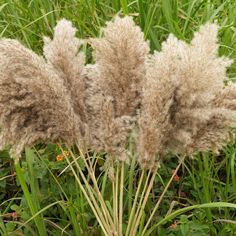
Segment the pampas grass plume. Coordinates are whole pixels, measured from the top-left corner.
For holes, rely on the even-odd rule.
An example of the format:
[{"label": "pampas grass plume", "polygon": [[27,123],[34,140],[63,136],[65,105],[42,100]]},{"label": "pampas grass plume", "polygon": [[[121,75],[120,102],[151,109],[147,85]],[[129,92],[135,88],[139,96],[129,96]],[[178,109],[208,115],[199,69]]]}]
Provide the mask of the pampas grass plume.
[{"label": "pampas grass plume", "polygon": [[226,73],[226,69],[233,62],[226,57],[218,57],[218,52],[217,33],[218,25],[208,23],[203,26],[194,35],[192,42],[188,44],[179,40],[172,35],[168,37],[167,41],[163,43],[161,52],[157,52],[148,59],[147,64],[147,81],[144,87],[141,115],[139,121],[139,125],[140,129],[138,146],[140,155],[139,162],[144,167],[151,168],[157,163],[156,156],[160,157],[170,153],[186,155],[192,155],[198,151],[212,151],[217,153],[222,147],[226,143],[230,141],[232,137],[232,133],[229,126],[236,126],[236,113],[235,86],[226,87],[224,82],[227,78]]}]

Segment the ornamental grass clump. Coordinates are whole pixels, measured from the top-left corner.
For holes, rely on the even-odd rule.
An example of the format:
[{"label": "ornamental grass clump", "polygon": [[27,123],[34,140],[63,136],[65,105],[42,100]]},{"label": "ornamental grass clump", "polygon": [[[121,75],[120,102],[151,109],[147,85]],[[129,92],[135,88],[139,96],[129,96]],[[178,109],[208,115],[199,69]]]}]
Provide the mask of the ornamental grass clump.
[{"label": "ornamental grass clump", "polygon": [[232,61],[225,57],[218,57],[217,29],[217,25],[208,23],[200,28],[199,32],[195,33],[193,39],[190,44],[180,41],[172,35],[168,37],[167,41],[163,43],[161,52],[157,52],[148,59],[147,64],[147,80],[144,86],[141,115],[139,121],[140,132],[139,137],[139,161],[142,166],[150,168],[157,163],[156,156],[162,157],[168,153],[181,154],[190,156],[199,151],[209,151],[218,152],[221,147],[226,143],[232,140],[232,133],[230,127],[236,125],[236,114],[235,85],[226,86],[226,82],[227,78],[226,73],[227,68],[231,65]]},{"label": "ornamental grass clump", "polygon": [[[85,124],[87,119],[86,110],[84,102],[85,96],[85,80],[82,74],[84,68],[85,62],[85,56],[84,52],[80,51],[80,48],[83,44],[83,40],[76,38],[75,34],[77,30],[73,27],[71,22],[64,19],[59,21],[54,30],[54,35],[52,41],[49,37],[44,37],[44,55],[47,61],[57,72],[62,79],[70,97],[73,108],[75,112]],[[86,127],[80,127],[83,134],[87,133]]]},{"label": "ornamental grass clump", "polygon": [[[144,35],[131,17],[117,17],[104,28],[102,37],[90,40],[94,53],[94,64],[85,65],[85,58],[80,48],[83,42],[75,37],[76,30],[69,21],[63,20],[58,22],[52,39],[44,38],[44,58],[39,56],[16,41],[8,39],[0,39],[0,123],[1,127],[0,142],[2,147],[10,143],[12,156],[17,160],[24,148],[42,141],[58,142],[61,153],[57,159],[64,160],[69,164],[62,173],[69,167],[72,172],[81,190],[105,235],[132,236],[149,234],[154,228],[148,228],[162,200],[185,157],[193,155],[196,151],[209,151],[218,152],[224,144],[232,140],[231,126],[236,126],[236,88],[234,84],[227,83],[226,69],[232,63],[228,58],[218,57],[217,26],[209,23],[201,27],[190,44],[180,41],[172,35],[162,44],[162,51],[149,56],[149,45],[144,39]],[[152,211],[144,212],[155,180],[158,163],[157,157],[164,157],[167,153],[179,154],[183,156],[157,201]],[[135,156],[133,158],[130,169],[124,163],[127,159],[125,148],[131,132],[135,128],[137,116],[139,129],[137,147],[141,167],[135,192],[133,186],[135,163]],[[105,183],[112,168],[113,178],[110,184],[112,193],[112,205],[105,201],[103,187],[95,172],[98,163],[96,157],[97,151],[109,154],[111,167],[103,171]],[[33,204],[20,163],[16,162],[16,172],[29,206]],[[124,185],[128,168],[129,173],[128,206],[128,220],[123,217],[126,207],[124,199]],[[39,210],[37,206],[29,208],[39,229],[41,226],[39,220]],[[84,155],[86,150],[94,152],[94,156]],[[79,150],[69,148],[71,144],[76,144]],[[122,160],[121,164],[113,161]]]},{"label": "ornamental grass clump", "polygon": [[92,39],[91,44],[94,49],[94,54],[95,64],[87,66],[86,71],[88,86],[87,106],[88,106],[90,132],[92,149],[109,153],[114,157],[123,160],[127,159],[124,153],[124,147],[127,142],[132,125],[141,101],[141,92],[143,83],[145,79],[145,61],[149,51],[148,43],[144,39],[144,35],[138,26],[137,27],[131,17],[123,17],[125,18],[116,17],[113,21],[109,22],[103,30],[104,35],[102,38]]},{"label": "ornamental grass clump", "polygon": [[[35,216],[39,210],[37,204],[33,201],[25,180],[23,171],[18,160],[23,150],[28,147],[40,142],[57,142],[63,154],[63,156],[74,174],[78,184],[105,234],[106,235],[112,235],[113,227],[111,218],[101,194],[93,171],[91,162],[86,160],[82,152],[80,157],[83,161],[89,175],[93,182],[93,188],[89,185],[88,181],[77,162],[77,158],[70,148],[71,144],[76,144],[80,151],[86,149],[88,129],[87,126],[87,115],[84,103],[85,87],[85,78],[82,74],[84,63],[84,55],[78,51],[82,42],[75,37],[76,30],[72,27],[72,23],[65,20],[60,20],[55,28],[54,39],[45,38],[44,53],[45,59],[39,56],[16,41],[17,40],[4,39],[0,41],[0,123],[2,128],[0,139],[1,147],[7,145],[11,145],[11,155],[15,158],[16,162],[15,166],[17,175],[32,215],[40,235],[46,235],[43,221],[40,221],[40,216]],[[70,154],[73,158],[73,164],[69,161],[64,147],[68,148]],[[62,145],[62,140],[65,145],[67,146]]]},{"label": "ornamental grass clump", "polygon": [[60,21],[55,29],[55,37],[52,42],[47,41],[44,50],[46,56],[46,60],[25,47],[15,40],[7,39],[2,39],[0,43],[0,123],[2,128],[1,132],[0,141],[1,146],[10,145],[12,155],[18,159],[25,146],[30,146],[38,142],[45,141],[57,141],[62,140],[70,145],[75,143],[80,144],[84,143],[83,139],[86,135],[86,125],[84,121],[83,105],[81,105],[82,97],[78,91],[84,89],[82,79],[80,75],[84,63],[83,56],[78,54],[79,43],[74,37],[75,31],[67,20]]}]

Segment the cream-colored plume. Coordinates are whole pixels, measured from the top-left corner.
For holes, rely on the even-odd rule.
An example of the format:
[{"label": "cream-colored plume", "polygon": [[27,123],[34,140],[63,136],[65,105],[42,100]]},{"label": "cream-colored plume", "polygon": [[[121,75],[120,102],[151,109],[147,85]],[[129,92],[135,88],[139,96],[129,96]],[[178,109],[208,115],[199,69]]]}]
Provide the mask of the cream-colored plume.
[{"label": "cream-colored plume", "polygon": [[1,131],[0,138],[1,148],[9,144],[13,155],[18,158],[25,146],[29,146],[41,141],[54,141],[63,140],[69,144],[77,143],[82,144],[84,136],[86,124],[84,124],[81,112],[76,112],[74,108],[78,109],[82,99],[79,93],[81,84],[81,92],[84,90],[81,80],[80,74],[84,63],[81,55],[77,56],[78,45],[73,40],[74,31],[69,22],[62,20],[58,24],[55,30],[55,37],[53,41],[45,46],[45,54],[49,64],[42,58],[23,46],[18,41],[3,38],[0,42],[0,119]]},{"label": "cream-colored plume", "polygon": [[64,80],[64,84],[70,94],[73,105],[75,111],[81,118],[85,122],[87,118],[84,105],[85,87],[85,81],[81,75],[84,68],[85,62],[85,56],[83,52],[79,52],[83,42],[75,36],[77,30],[73,27],[71,22],[64,19],[59,21],[54,30],[54,35],[52,40],[47,37],[44,37],[44,54],[48,63],[48,64],[52,65],[59,75]]},{"label": "cream-colored plume", "polygon": [[226,142],[230,141],[232,134],[228,126],[236,125],[236,113],[235,86],[229,87],[225,87],[226,73],[226,69],[231,63],[230,59],[223,57],[218,57],[217,30],[217,25],[208,23],[200,28],[199,32],[195,33],[191,44],[180,41],[172,35],[162,45],[162,51],[156,53],[150,57],[147,63],[147,81],[144,87],[141,115],[139,121],[139,125],[140,129],[138,146],[140,155],[139,161],[143,167],[152,168],[156,162],[157,155],[162,156],[170,152],[174,153],[191,155],[197,151],[206,151],[211,150],[217,152]]},{"label": "cream-colored plume", "polygon": [[92,46],[95,50],[94,56],[95,58],[95,65],[88,65],[86,69],[86,73],[89,87],[88,90],[87,102],[89,114],[91,137],[91,144],[94,149],[107,152],[119,159],[124,159],[124,147],[132,127],[133,119],[140,104],[140,95],[143,82],[145,79],[145,65],[144,63],[149,51],[148,43],[144,41],[144,36],[139,27],[135,25],[131,17],[123,17],[125,18],[116,17],[114,21],[107,23],[107,27],[103,29],[104,37],[91,40]]},{"label": "cream-colored plume", "polygon": [[76,30],[69,21],[62,20],[56,25],[53,39],[45,38],[44,59],[14,40],[4,39],[0,40],[0,124],[1,128],[0,141],[2,147],[10,143],[13,156],[19,157],[24,147],[43,141],[52,141],[63,140],[69,144],[76,143],[82,146],[87,145],[94,151],[105,152],[114,158],[126,161],[125,148],[130,132],[134,125],[137,111],[142,103],[139,121],[139,136],[138,141],[139,161],[142,166],[148,168],[153,168],[157,163],[156,157],[165,155],[169,153],[191,155],[198,151],[206,151],[211,150],[217,152],[224,144],[232,139],[231,126],[236,126],[236,85],[225,85],[226,75],[226,69],[232,61],[224,57],[218,57],[217,28],[215,24],[206,24],[195,34],[190,44],[178,40],[172,34],[162,45],[162,51],[149,56],[149,47],[140,29],[130,17],[116,17],[113,21],[109,22],[103,30],[104,37],[90,40],[94,51],[95,64],[84,66],[85,62],[84,55],[80,50],[82,41],[75,37]]}]

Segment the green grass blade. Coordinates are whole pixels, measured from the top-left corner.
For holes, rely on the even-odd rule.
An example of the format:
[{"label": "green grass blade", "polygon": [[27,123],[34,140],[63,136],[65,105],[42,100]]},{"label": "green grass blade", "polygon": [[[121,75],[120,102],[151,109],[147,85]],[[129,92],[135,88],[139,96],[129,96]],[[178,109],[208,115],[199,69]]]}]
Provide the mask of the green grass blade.
[{"label": "green grass blade", "polygon": [[232,208],[236,209],[236,204],[224,202],[216,202],[212,203],[200,204],[187,207],[177,210],[168,215],[163,219],[161,220],[150,228],[146,233],[145,236],[149,236],[157,227],[166,223],[171,220],[172,220],[178,216],[189,211],[191,211],[197,209],[202,209],[219,208]]},{"label": "green grass blade", "polygon": [[[30,193],[25,180],[24,177],[24,175],[19,162],[15,164],[15,166],[17,177],[19,181],[25,197],[30,210],[32,215],[36,215],[37,211],[37,206],[34,201],[31,194]],[[39,235],[42,236],[47,236],[47,235],[44,224],[43,219],[39,216],[38,215],[34,217],[34,220],[38,230]]]}]

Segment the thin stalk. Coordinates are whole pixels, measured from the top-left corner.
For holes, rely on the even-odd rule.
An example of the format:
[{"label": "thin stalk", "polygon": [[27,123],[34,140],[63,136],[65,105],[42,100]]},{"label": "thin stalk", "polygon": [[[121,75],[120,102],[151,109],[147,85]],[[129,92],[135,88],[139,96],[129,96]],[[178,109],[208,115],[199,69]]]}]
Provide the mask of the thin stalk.
[{"label": "thin stalk", "polygon": [[152,219],[160,204],[171,183],[172,182],[174,177],[177,173],[180,167],[183,163],[185,158],[185,155],[180,161],[178,165],[172,175],[164,190],[161,195],[156,204],[147,222],[142,233],[142,236],[144,236],[145,233]]},{"label": "thin stalk", "polygon": [[144,188],[142,189],[142,193],[140,198],[139,201],[137,209],[135,213],[135,214],[131,227],[130,236],[131,234],[134,229],[134,224],[136,223],[140,209],[141,209],[142,204],[146,191],[148,187],[148,183],[150,179],[151,172],[149,169],[148,174],[148,175],[145,181]]},{"label": "thin stalk", "polygon": [[[117,222],[116,221],[117,219],[115,210],[116,208],[116,203],[115,188],[115,179],[113,179],[112,182],[112,190],[113,204],[113,217],[115,229],[116,229]],[[113,167],[114,169],[114,164]]]},{"label": "thin stalk", "polygon": [[[101,208],[103,212],[105,219],[108,225],[112,225],[111,226],[114,232],[115,231],[115,227],[112,220],[112,217],[111,217],[106,205],[103,197],[100,191],[98,186],[97,181],[94,174],[95,173],[90,161],[87,161],[89,162],[89,166],[87,162],[85,157],[81,151],[80,152],[81,156],[84,163],[88,171],[90,177],[93,182],[95,189],[97,193],[97,196],[101,205]],[[70,149],[67,150],[70,150],[71,155],[73,155],[75,159],[75,157],[73,153]],[[77,164],[78,166],[78,163]]]},{"label": "thin stalk", "polygon": [[135,211],[136,207],[139,194],[142,184],[144,176],[144,170],[142,170],[140,180],[139,178],[139,182],[138,187],[136,192],[135,197],[131,211],[131,214],[129,215],[129,219],[127,228],[125,236],[128,236],[130,229],[132,221],[133,223],[133,218]]},{"label": "thin stalk", "polygon": [[116,227],[116,231],[119,232],[119,228],[118,223],[119,225],[118,212],[118,190],[119,174],[119,164],[117,164],[116,172],[115,187],[115,202],[114,217],[114,221],[116,222],[115,227]]},{"label": "thin stalk", "polygon": [[[94,170],[92,166],[90,161],[87,161],[89,162],[89,166],[87,162],[85,157],[78,147],[79,150],[83,161],[93,182],[95,189],[97,192],[98,197],[100,202],[102,206],[102,211],[103,209],[104,216],[107,222],[112,226],[113,230],[115,229],[112,219],[105,203],[104,198],[103,198],[98,186],[97,181],[94,174]],[[74,155],[71,151],[70,153],[73,155]],[[69,147],[68,150],[70,150]]]},{"label": "thin stalk", "polygon": [[135,168],[136,158],[132,158],[130,167],[129,172],[128,188],[128,211],[129,215],[131,215],[131,211],[133,206],[132,203],[133,194],[134,186],[133,188],[134,176],[134,172]]},{"label": "thin stalk", "polygon": [[[87,189],[88,193],[87,193],[78,176],[76,172],[65,154],[63,149],[60,144],[58,144],[63,154],[75,177],[83,193],[86,198],[100,225],[105,235],[110,236],[111,234],[111,230],[104,219],[104,218],[97,202],[94,196],[94,194],[91,190],[91,188],[88,183],[80,167],[77,162],[76,160],[75,162],[76,166],[79,171],[79,173],[83,180]],[[73,160],[75,158],[73,154],[72,156]],[[69,150],[70,152],[72,151],[70,150]]]},{"label": "thin stalk", "polygon": [[122,236],[122,226],[123,220],[122,222],[123,212],[123,195],[124,179],[124,161],[122,161],[121,166],[120,184],[120,192],[119,207],[119,232],[121,236]]},{"label": "thin stalk", "polygon": [[[77,181],[78,182],[81,189],[88,201],[91,202],[90,206],[92,206],[92,210],[94,211],[95,215],[95,216],[98,220],[99,223],[103,229],[106,228],[106,229],[105,233],[107,231],[109,232],[109,228],[108,231],[107,228],[108,228],[104,222],[104,219],[95,198],[94,197],[93,193],[88,185],[87,181],[84,176],[81,176],[83,180],[85,183],[86,189],[87,187],[88,195],[82,184],[76,172],[69,161],[67,157],[65,157],[67,161],[68,165],[69,164],[72,171]],[[81,175],[82,171],[79,170],[79,174]],[[93,203],[95,205],[92,205],[92,201]]]},{"label": "thin stalk", "polygon": [[140,221],[139,228],[139,229],[137,233],[137,236],[141,236],[143,229],[145,225],[145,221],[146,215],[144,211],[143,213]]},{"label": "thin stalk", "polygon": [[[83,180],[87,189],[90,194],[92,201],[93,199],[94,204],[98,211],[102,221],[104,222],[104,226],[105,224],[108,230],[108,227],[111,232],[112,230],[111,231],[110,227],[107,221],[106,220],[105,216],[103,214],[103,208],[101,208],[100,207],[98,203],[100,203],[99,200],[98,195],[95,195],[95,194],[87,180],[84,175],[80,168],[80,167],[76,161],[76,166],[79,171],[79,173]],[[96,199],[98,199],[98,202],[97,201]],[[75,158],[74,156],[73,158]],[[102,209],[102,212],[101,210]]]},{"label": "thin stalk", "polygon": [[[106,224],[103,217],[98,205],[96,201],[90,188],[89,189],[87,185],[87,190],[89,194],[90,195],[88,195],[81,182],[76,172],[69,161],[67,157],[65,156],[66,159],[68,164],[69,164],[72,171],[83,193],[86,198],[98,221],[105,235],[109,236],[110,234],[110,230],[108,226]],[[86,179],[85,181],[87,182]],[[91,200],[92,198],[92,202]],[[83,179],[84,181],[84,178]]]},{"label": "thin stalk", "polygon": [[127,0],[122,0],[120,1],[122,8],[122,10],[125,16],[126,15],[128,14],[128,5]]},{"label": "thin stalk", "polygon": [[156,167],[153,172],[152,175],[150,182],[148,186],[147,191],[145,191],[145,194],[144,199],[141,206],[137,219],[134,223],[135,223],[134,228],[133,226],[132,231],[130,235],[135,236],[136,236],[136,232],[138,228],[142,215],[148,199],[151,189],[152,189],[156,174],[157,168],[159,167]]}]

